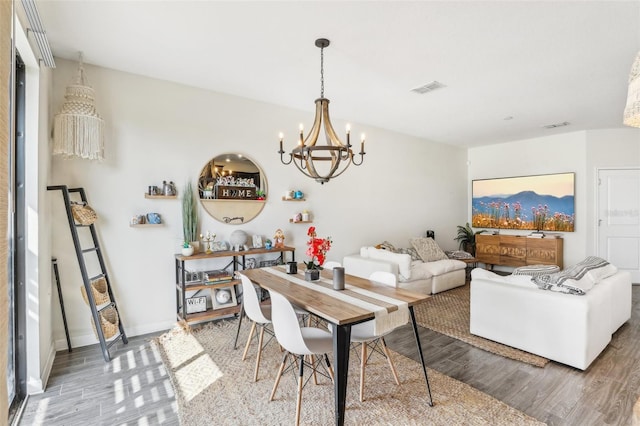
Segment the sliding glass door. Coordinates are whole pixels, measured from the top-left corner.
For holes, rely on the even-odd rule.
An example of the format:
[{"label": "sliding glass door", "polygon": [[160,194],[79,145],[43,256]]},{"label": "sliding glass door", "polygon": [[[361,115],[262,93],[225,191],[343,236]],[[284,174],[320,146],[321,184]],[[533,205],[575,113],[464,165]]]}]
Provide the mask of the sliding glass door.
[{"label": "sliding glass door", "polygon": [[9,310],[8,315],[9,323],[8,337],[7,382],[9,410],[10,419],[15,415],[26,395],[26,342],[25,329],[26,325],[25,300],[25,222],[25,195],[24,191],[25,169],[25,82],[25,64],[17,54],[14,71],[15,78],[13,104],[14,116],[11,142],[9,146],[9,203],[9,252],[7,269],[8,273],[8,300]]}]

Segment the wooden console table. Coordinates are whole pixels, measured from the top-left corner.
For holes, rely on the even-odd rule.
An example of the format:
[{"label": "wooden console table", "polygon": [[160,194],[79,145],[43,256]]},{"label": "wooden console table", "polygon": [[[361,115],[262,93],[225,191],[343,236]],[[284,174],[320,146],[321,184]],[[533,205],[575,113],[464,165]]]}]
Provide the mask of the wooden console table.
[{"label": "wooden console table", "polygon": [[246,263],[246,256],[250,255],[277,254],[277,259],[273,260],[276,264],[286,263],[286,254],[291,252],[291,261],[295,261],[295,248],[286,246],[272,249],[260,248],[253,248],[242,251],[227,250],[208,253],[198,253],[191,256],[175,255],[176,302],[177,320],[184,321],[188,324],[194,324],[240,313],[242,305],[236,304],[232,306],[217,308],[208,308],[203,312],[187,313],[187,292],[196,292],[200,290],[212,290],[214,298],[216,289],[229,288],[235,293],[236,301],[240,302],[236,287],[240,284],[240,280],[234,278],[229,281],[217,283],[208,283],[203,281],[187,282],[185,262],[196,260],[206,260],[226,258],[230,258],[229,262],[222,269],[227,271],[233,277],[240,267],[244,270]]},{"label": "wooden console table", "polygon": [[478,262],[485,263],[489,269],[494,265],[512,266],[515,267],[528,265],[545,264],[556,265],[563,269],[563,238],[531,238],[526,236],[504,235],[492,235],[478,234],[476,237],[476,257]]}]

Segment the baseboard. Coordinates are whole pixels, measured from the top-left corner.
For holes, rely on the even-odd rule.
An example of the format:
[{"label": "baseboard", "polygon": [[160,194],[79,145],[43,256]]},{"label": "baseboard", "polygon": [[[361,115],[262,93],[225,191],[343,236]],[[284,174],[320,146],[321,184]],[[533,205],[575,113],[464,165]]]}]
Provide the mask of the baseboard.
[{"label": "baseboard", "polygon": [[29,377],[27,381],[27,395],[33,395],[43,393],[51,373],[56,353],[54,342],[49,345],[49,351],[45,362],[42,370],[39,377]]},{"label": "baseboard", "polygon": [[[151,324],[146,324],[139,326],[125,326],[125,332],[128,337],[132,337],[147,334],[161,332],[173,328],[176,322],[170,320]],[[99,343],[99,342],[95,335],[93,333],[81,335],[73,336],[70,337],[72,348],[94,345]],[[58,351],[62,350],[65,351],[68,349],[66,339],[60,339],[55,341],[55,349]]]},{"label": "baseboard", "polygon": [[47,357],[47,361],[46,361],[42,375],[43,389],[46,388],[52,369],[56,354],[56,350],[54,342],[51,342],[49,353]]}]

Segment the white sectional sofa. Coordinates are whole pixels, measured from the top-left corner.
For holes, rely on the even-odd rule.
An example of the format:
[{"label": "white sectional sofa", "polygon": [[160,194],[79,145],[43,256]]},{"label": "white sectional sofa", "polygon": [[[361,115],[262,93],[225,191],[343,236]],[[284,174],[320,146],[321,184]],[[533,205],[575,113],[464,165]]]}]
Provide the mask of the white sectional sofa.
[{"label": "white sectional sofa", "polygon": [[433,294],[464,285],[466,277],[465,273],[466,263],[458,260],[444,259],[426,262],[419,260],[413,260],[410,254],[393,252],[389,250],[378,249],[374,247],[362,247],[359,254],[344,256],[343,263],[346,273],[368,279],[372,272],[381,271],[391,272],[396,275],[398,287],[426,294]]},{"label": "white sectional sofa", "polygon": [[504,277],[476,267],[472,272],[471,289],[470,330],[472,334],[514,347],[583,370],[587,369],[592,362],[606,347],[610,341],[613,333],[631,317],[631,296],[632,292],[630,274],[616,270],[612,275],[597,277],[591,281],[582,295],[568,294],[542,289],[529,276],[513,275]]}]

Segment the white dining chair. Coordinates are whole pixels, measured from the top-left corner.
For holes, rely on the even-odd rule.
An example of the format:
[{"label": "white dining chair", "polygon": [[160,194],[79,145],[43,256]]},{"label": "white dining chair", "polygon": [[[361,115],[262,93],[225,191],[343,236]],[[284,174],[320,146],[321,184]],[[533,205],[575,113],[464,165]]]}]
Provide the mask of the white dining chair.
[{"label": "white dining chair", "polygon": [[323,268],[328,270],[332,270],[336,267],[340,267],[342,266],[340,262],[334,261],[328,261],[324,263]]},{"label": "white dining chair", "polygon": [[[250,345],[257,327],[259,327],[258,346],[254,375],[254,381],[258,381],[258,376],[262,350],[267,344],[263,344],[265,331],[270,335],[268,342],[274,335],[272,331],[267,327],[271,322],[271,305],[267,303],[261,303],[257,294],[256,289],[250,279],[243,274],[239,274],[241,280],[243,291],[243,308],[246,315],[250,319],[252,324],[242,357],[243,362],[246,359]],[[310,317],[310,313],[295,306],[294,311],[298,318]]]},{"label": "white dining chair", "polygon": [[[264,334],[267,325],[271,323],[271,306],[261,304],[258,298],[255,287],[249,278],[239,273],[243,290],[243,304],[244,312],[251,321],[252,324],[242,357],[243,362],[246,358],[256,327],[260,327],[258,345],[254,375],[254,381],[257,381],[263,345]],[[272,335],[271,329],[267,332]]]},{"label": "white dining chair", "polygon": [[[360,376],[360,391],[359,395],[361,403],[364,399],[365,368],[368,360],[368,356],[367,351],[369,347],[374,351],[381,353],[387,360],[396,384],[400,385],[396,370],[388,349],[384,340],[384,335],[376,335],[374,332],[374,321],[371,320],[366,322],[354,325],[351,329],[351,343],[361,343]],[[378,282],[392,287],[396,287],[397,283],[395,274],[388,272],[378,271],[372,273],[369,278],[372,281]]]},{"label": "white dining chair", "polygon": [[[270,289],[270,295],[272,303],[272,319],[275,336],[279,343],[286,351],[276,377],[269,401],[273,401],[281,377],[287,371],[298,368],[298,382],[295,424],[299,426],[301,409],[302,393],[304,382],[304,366],[310,367],[315,375],[317,369],[322,363],[322,357],[326,363],[326,370],[329,377],[333,382],[333,371],[327,354],[332,352],[333,340],[331,333],[317,327],[301,327],[298,322],[295,311],[291,303],[282,295]],[[285,371],[288,358],[292,359]],[[310,362],[305,361],[305,356],[309,356]],[[319,356],[316,362],[315,355]]]}]

